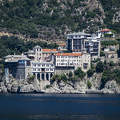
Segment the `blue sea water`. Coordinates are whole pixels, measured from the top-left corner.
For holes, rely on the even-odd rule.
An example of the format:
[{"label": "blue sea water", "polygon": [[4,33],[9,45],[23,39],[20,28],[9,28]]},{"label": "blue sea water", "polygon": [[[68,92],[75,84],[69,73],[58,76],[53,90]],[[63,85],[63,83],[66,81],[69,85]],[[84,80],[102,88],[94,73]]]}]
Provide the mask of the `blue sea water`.
[{"label": "blue sea water", "polygon": [[5,95],[0,95],[0,120],[120,120],[120,95],[101,95],[93,94],[95,95],[89,94],[90,95],[74,94],[7,94]]}]

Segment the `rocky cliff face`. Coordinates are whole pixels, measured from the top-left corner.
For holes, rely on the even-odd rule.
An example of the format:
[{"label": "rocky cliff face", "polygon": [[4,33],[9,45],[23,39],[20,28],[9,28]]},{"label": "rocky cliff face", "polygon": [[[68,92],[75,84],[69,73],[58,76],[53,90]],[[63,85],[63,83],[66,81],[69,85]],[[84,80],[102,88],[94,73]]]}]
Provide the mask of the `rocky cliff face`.
[{"label": "rocky cliff face", "polygon": [[5,1],[3,0],[1,4],[0,5],[0,15],[1,19],[0,22],[0,26],[1,30],[8,30],[9,32],[25,34],[23,35],[27,37],[31,37],[35,38],[38,37],[42,40],[52,41],[61,40],[65,40],[65,38],[64,37],[66,33],[73,31],[86,31],[93,32],[103,27],[108,27],[120,32],[119,25],[120,27],[120,7],[119,9],[120,2],[117,0],[65,0],[13,0],[7,0]]},{"label": "rocky cliff face", "polygon": [[[85,77],[83,80],[74,82],[69,82],[71,81],[66,82],[62,81],[60,82],[54,81],[56,82],[52,83],[48,81],[41,81],[35,80],[31,83],[30,83],[26,80],[21,81],[17,81],[11,77],[10,81],[8,82],[4,80],[4,81],[0,83],[0,92],[5,93],[9,92],[12,93],[31,93],[36,92],[53,93],[84,93],[82,94],[89,93],[108,93],[112,94],[114,93],[119,94],[120,92],[120,86],[114,80],[107,82],[104,88],[100,90],[101,80],[101,74],[94,74],[93,77],[89,78]],[[89,87],[88,82],[88,80],[91,84],[91,87]]]}]

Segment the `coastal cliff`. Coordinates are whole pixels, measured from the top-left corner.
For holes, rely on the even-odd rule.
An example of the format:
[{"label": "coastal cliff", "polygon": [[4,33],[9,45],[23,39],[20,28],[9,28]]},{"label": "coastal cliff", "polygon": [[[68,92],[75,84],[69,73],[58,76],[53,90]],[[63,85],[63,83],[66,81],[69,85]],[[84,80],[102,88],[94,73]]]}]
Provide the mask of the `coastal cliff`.
[{"label": "coastal cliff", "polygon": [[112,93],[119,94],[120,92],[120,87],[116,82],[115,80],[108,81],[105,85],[104,88],[100,89],[101,83],[101,78],[102,74],[97,74],[95,73],[92,77],[88,78],[87,75],[83,80],[77,81],[66,81],[68,82],[62,81],[56,81],[52,82],[48,81],[39,81],[35,79],[31,83],[26,80],[17,81],[11,77],[9,82],[6,81],[0,82],[0,92],[3,93],[42,93],[40,92],[49,93],[78,93],[82,94],[89,93],[107,93],[114,94]]}]

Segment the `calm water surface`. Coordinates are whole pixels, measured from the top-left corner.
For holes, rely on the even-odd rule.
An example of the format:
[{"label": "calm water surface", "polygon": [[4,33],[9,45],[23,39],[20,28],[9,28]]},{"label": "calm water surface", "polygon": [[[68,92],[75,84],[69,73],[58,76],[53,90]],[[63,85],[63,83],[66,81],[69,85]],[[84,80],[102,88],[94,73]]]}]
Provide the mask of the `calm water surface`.
[{"label": "calm water surface", "polygon": [[0,120],[120,120],[120,95],[88,95],[70,94],[61,94],[63,95],[57,94],[19,94],[21,95],[13,94],[9,94],[7,95],[0,95]]}]

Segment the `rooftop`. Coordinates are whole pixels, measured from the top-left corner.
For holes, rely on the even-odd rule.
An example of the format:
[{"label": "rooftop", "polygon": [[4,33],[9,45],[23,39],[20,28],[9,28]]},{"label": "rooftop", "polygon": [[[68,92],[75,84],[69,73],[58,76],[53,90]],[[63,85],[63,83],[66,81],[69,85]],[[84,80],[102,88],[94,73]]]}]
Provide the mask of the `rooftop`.
[{"label": "rooftop", "polygon": [[55,54],[55,56],[82,56],[82,54],[80,53],[59,53]]},{"label": "rooftop", "polygon": [[42,49],[43,52],[56,52],[58,50],[56,49]]},{"label": "rooftop", "polygon": [[18,60],[30,60],[30,59],[26,57],[28,56],[23,55],[9,55],[5,57],[5,61],[8,62],[18,62]]},{"label": "rooftop", "polygon": [[83,32],[78,32],[76,33],[72,33],[68,34],[68,36],[71,35],[90,35],[92,34],[88,34]]},{"label": "rooftop", "polygon": [[9,58],[14,57],[15,58],[24,57],[24,55],[8,55],[4,58]]},{"label": "rooftop", "polygon": [[101,32],[110,32],[112,30],[108,29],[105,29],[101,30]]}]

